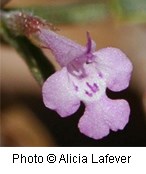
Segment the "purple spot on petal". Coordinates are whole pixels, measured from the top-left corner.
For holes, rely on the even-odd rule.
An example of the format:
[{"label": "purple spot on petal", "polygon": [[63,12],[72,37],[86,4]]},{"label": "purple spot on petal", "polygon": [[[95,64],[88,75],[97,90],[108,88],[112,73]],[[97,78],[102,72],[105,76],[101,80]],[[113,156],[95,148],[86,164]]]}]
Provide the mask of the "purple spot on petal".
[{"label": "purple spot on petal", "polygon": [[78,86],[74,85],[75,91],[78,91]]},{"label": "purple spot on petal", "polygon": [[75,90],[78,91],[78,87],[76,86],[75,85]]},{"label": "purple spot on petal", "polygon": [[91,90],[92,86],[87,82],[86,83],[86,84]]},{"label": "purple spot on petal", "polygon": [[86,83],[88,87],[89,87],[92,92],[96,93],[99,89],[98,85],[95,83],[92,85],[90,85],[87,81]]},{"label": "purple spot on petal", "polygon": [[84,93],[90,97],[92,97],[93,96],[91,92],[90,94],[88,91],[84,91],[86,92]]},{"label": "purple spot on petal", "polygon": [[100,78],[103,78],[103,76],[101,72],[99,72],[98,75]]},{"label": "purple spot on petal", "polygon": [[96,93],[99,89],[98,85],[95,83],[94,84],[94,90]]}]

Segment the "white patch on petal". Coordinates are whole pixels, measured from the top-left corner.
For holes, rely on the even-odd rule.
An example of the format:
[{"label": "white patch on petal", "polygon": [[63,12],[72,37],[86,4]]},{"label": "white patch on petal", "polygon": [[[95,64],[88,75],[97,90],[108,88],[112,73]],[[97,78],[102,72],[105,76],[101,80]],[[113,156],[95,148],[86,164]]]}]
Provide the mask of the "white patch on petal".
[{"label": "white patch on petal", "polygon": [[[105,94],[106,86],[105,79],[102,78],[100,73],[97,72],[96,65],[93,63],[88,64],[84,63],[83,67],[84,67],[86,74],[87,74],[86,77],[82,78],[77,78],[79,77],[72,75],[74,74],[69,74],[70,77],[73,84],[76,88],[77,89],[76,92],[77,95],[80,99],[82,101],[85,103],[93,102],[99,100],[101,96]],[[79,71],[78,74],[76,71],[77,75],[80,75]]]}]

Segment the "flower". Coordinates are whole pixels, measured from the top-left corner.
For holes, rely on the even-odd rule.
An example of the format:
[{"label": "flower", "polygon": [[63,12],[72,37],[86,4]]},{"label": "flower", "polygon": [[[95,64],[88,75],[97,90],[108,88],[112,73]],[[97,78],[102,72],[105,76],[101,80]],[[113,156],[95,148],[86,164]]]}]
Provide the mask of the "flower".
[{"label": "flower", "polygon": [[128,102],[122,99],[116,100],[109,99],[106,95],[106,87],[113,91],[121,91],[128,87],[132,70],[132,64],[125,54],[119,49],[110,47],[101,49],[95,52],[96,44],[91,39],[88,32],[87,35],[87,45],[84,47],[68,39],[53,32],[56,28],[51,24],[40,18],[25,12],[15,11],[7,13],[3,12],[1,15],[9,28],[17,35],[24,35],[36,42],[38,38],[42,42],[44,46],[50,49],[56,58],[62,69],[49,77],[43,85],[42,90],[44,104],[49,108],[55,110],[62,117],[66,117],[71,115],[77,111],[80,106],[81,101],[86,105],[84,115],[80,119],[78,125],[79,128],[82,133],[94,139],[100,139],[108,135],[110,130],[114,131],[121,130],[125,127],[129,119],[130,110]]},{"label": "flower", "polygon": [[108,135],[111,129],[113,131],[122,130],[128,122],[130,113],[130,109],[129,105],[127,101],[122,99],[114,100],[107,97],[106,92],[106,87],[113,91],[119,91],[123,90],[128,87],[131,75],[132,69],[132,65],[130,61],[124,53],[119,49],[110,47],[101,49],[95,52],[95,42],[91,40],[88,32],[87,35],[87,44],[85,47],[78,44],[64,37],[59,35],[52,31],[40,27],[40,30],[37,35],[43,44],[52,51],[57,61],[62,68],[61,70],[56,72],[47,79],[43,85],[42,90],[43,99],[45,106],[51,109],[56,111],[61,117],[66,117],[71,115],[77,111],[80,106],[81,100],[85,105],[85,111],[83,115],[80,119],[78,125],[80,132],[94,139],[100,139]]}]

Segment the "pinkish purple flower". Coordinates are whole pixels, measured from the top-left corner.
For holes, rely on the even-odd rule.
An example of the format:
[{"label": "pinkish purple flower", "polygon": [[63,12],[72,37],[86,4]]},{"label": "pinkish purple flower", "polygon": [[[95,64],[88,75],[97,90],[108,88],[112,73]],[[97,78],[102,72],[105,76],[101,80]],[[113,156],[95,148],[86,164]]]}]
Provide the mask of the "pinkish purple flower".
[{"label": "pinkish purple flower", "polygon": [[107,97],[106,92],[106,87],[113,91],[119,91],[123,90],[128,87],[131,75],[132,69],[132,64],[124,53],[119,49],[110,47],[101,49],[99,51],[95,51],[95,43],[90,38],[89,34],[87,32],[87,46],[85,47],[78,44],[49,30],[45,29],[41,29],[37,34],[44,45],[50,49],[55,56],[57,61],[62,68],[60,71],[58,71],[48,78],[44,84],[42,90],[43,95],[43,99],[45,106],[56,111],[61,117],[66,117],[71,115],[77,111],[80,106],[81,100],[85,105],[85,111],[83,115],[80,119],[78,125],[79,128],[82,133],[92,138],[96,139],[100,139],[108,135],[110,130],[115,131],[123,129],[128,122],[129,118],[130,110],[128,102],[122,99],[117,100],[113,100]]}]

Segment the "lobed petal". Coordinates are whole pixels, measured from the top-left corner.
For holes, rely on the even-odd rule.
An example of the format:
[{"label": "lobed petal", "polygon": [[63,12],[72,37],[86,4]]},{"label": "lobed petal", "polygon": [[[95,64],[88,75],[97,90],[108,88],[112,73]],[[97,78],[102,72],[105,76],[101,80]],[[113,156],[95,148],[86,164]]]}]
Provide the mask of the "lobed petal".
[{"label": "lobed petal", "polygon": [[65,117],[70,115],[77,111],[80,105],[80,101],[79,100],[75,94],[75,90],[74,87],[70,81],[69,81],[67,69],[66,68],[62,68],[62,70],[57,72],[48,78],[44,84],[42,89],[43,99],[45,106],[56,111],[60,116]]},{"label": "lobed petal", "polygon": [[105,96],[104,96],[97,102],[88,104],[86,107],[84,115],[83,115],[79,121],[78,127],[82,133],[92,138],[96,139],[100,139],[108,135],[110,130],[117,131],[118,129],[122,130],[128,122],[129,118],[130,110],[128,102],[124,100],[112,100],[108,98]]},{"label": "lobed petal", "polygon": [[97,66],[99,70],[103,77],[104,78],[106,79],[107,87],[113,91],[120,91],[128,87],[131,76],[132,69],[133,69],[132,65],[130,61],[124,53],[119,49],[115,48],[112,48],[108,47],[110,48],[105,48],[98,51],[93,54],[97,56],[96,57]]}]

